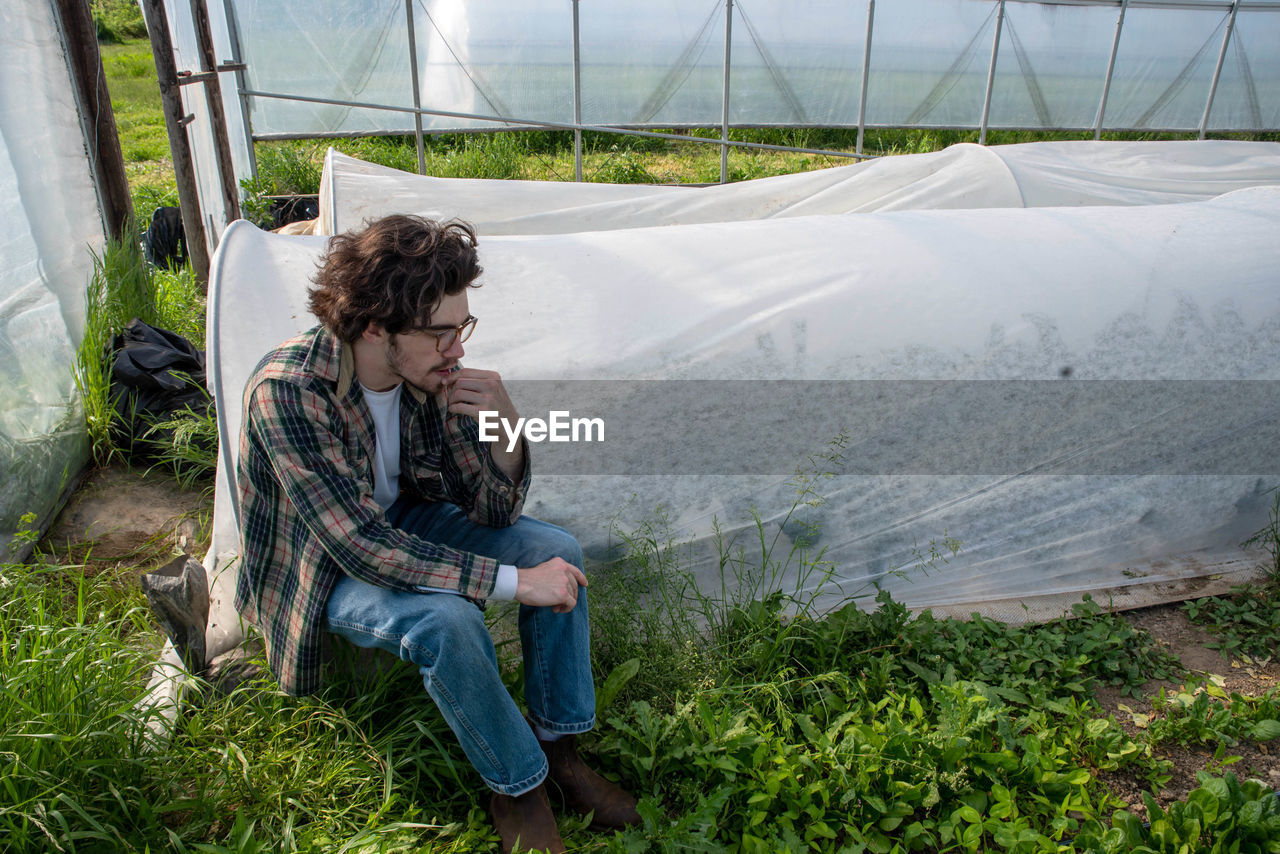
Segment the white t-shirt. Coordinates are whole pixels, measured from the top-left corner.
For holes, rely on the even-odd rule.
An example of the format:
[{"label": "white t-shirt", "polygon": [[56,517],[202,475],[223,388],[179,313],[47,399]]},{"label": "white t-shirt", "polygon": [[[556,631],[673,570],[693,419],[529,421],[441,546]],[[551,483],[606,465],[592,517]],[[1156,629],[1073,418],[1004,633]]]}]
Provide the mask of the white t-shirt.
[{"label": "white t-shirt", "polygon": [[[403,384],[399,384],[389,391],[373,391],[360,384],[374,423],[375,436],[374,485],[374,498],[385,511],[396,501],[399,493],[400,457],[400,435],[399,406]],[[514,600],[518,582],[517,568],[513,565],[501,564],[491,598],[497,600]],[[458,594],[457,590],[423,586],[418,589],[424,592],[446,592]]]},{"label": "white t-shirt", "polygon": [[377,392],[360,385],[373,420],[375,429],[374,498],[384,510],[388,509],[398,497],[400,468],[399,450],[400,440],[399,406],[403,384],[397,384],[392,390]]}]

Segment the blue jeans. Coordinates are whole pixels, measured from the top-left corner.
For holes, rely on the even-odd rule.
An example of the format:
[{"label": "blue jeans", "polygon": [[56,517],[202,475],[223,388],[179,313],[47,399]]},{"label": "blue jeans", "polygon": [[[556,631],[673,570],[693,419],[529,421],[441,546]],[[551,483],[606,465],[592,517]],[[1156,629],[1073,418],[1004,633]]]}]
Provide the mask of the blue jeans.
[{"label": "blue jeans", "polygon": [[[501,681],[493,642],[480,609],[470,600],[448,592],[413,593],[380,588],[344,575],[325,606],[329,630],[358,646],[384,649],[419,667],[426,689],[486,784],[496,792],[515,796],[536,788],[548,774],[547,760],[533,732]],[[553,733],[574,734],[590,730],[595,723],[586,590],[580,588],[576,607],[566,614],[557,614],[549,607],[520,606],[518,623],[522,646],[529,719]],[[508,528],[492,528],[472,523],[456,505],[399,500],[386,513],[391,524],[426,540],[497,559],[502,563],[528,568],[557,556],[582,568],[582,551],[573,536],[559,527],[524,516]]]}]

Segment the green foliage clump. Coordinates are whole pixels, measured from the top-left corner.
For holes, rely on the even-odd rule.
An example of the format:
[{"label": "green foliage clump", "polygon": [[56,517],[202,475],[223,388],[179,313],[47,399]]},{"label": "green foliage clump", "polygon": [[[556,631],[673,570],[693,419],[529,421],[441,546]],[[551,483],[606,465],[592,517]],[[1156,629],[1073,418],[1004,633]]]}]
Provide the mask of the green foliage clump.
[{"label": "green foliage clump", "polygon": [[1002,685],[1014,700],[1039,697],[1050,686],[1060,686],[1070,692],[1092,692],[1097,685],[1119,686],[1124,693],[1135,694],[1148,679],[1170,679],[1182,670],[1176,659],[1155,645],[1148,634],[1130,625],[1121,615],[1103,613],[1087,594],[1070,615],[1044,624],[1011,625],[973,615],[968,621],[935,619],[928,610],[912,619],[905,608],[882,595],[880,609],[872,615],[848,606],[819,623],[810,623],[802,657],[808,666],[829,666],[832,661],[865,658],[867,667],[888,677],[913,679],[929,686],[944,675]]},{"label": "green foliage clump", "polygon": [[1221,852],[1280,852],[1280,798],[1258,781],[1249,780],[1242,783],[1230,772],[1219,778],[1202,771],[1197,776],[1200,786],[1181,801],[1164,810],[1148,795],[1144,795],[1148,818],[1147,824],[1125,810],[1116,812],[1109,830],[1097,822],[1091,822],[1075,841],[1076,849],[1103,854],[1217,854]]},{"label": "green foliage clump", "polygon": [[97,32],[97,37],[100,42],[109,43],[121,42],[127,39],[146,38],[147,34],[145,23],[137,0],[92,0],[91,9]]},{"label": "green foliage clump", "polygon": [[604,164],[596,169],[589,179],[594,182],[621,184],[637,184],[656,183],[654,178],[643,165],[643,157],[632,151],[619,151],[616,146]]},{"label": "green foliage clump", "polygon": [[139,249],[140,234],[131,227],[121,240],[109,240],[103,254],[94,256],[94,270],[86,291],[86,317],[84,334],[79,346],[74,377],[83,407],[94,460],[101,466],[120,455],[109,433],[113,412],[110,384],[110,349],[112,340],[134,316],[154,325],[158,320],[159,313],[152,271]]},{"label": "green foliage clump", "polygon": [[[126,831],[120,824],[122,805],[140,805],[138,792],[149,785],[145,754],[150,718],[134,710],[145,684],[144,675],[157,650],[153,644],[139,641],[152,637],[139,592],[123,589],[102,576],[90,576],[84,567],[5,564],[0,571],[0,735],[0,838],[8,851],[127,850]],[[35,540],[32,532],[19,532],[18,539]]]},{"label": "green foliage clump", "polygon": [[[101,466],[123,458],[123,451],[111,430],[115,411],[111,380],[112,341],[134,317],[154,326],[170,330],[201,346],[204,339],[204,296],[189,267],[176,271],[156,270],[143,258],[138,231],[132,226],[121,240],[110,240],[101,256],[94,256],[94,272],[87,287],[85,331],[78,350],[74,377],[80,396],[94,461]],[[161,454],[161,464],[171,470],[185,486],[210,481],[216,468],[216,419],[210,414],[179,414],[151,426],[141,438],[153,441],[161,438],[167,446]]]},{"label": "green foliage clump", "polygon": [[1245,655],[1261,659],[1273,657],[1280,647],[1280,587],[1273,585],[1263,588],[1237,587],[1227,596],[1213,597],[1185,602],[1182,606],[1190,621],[1208,627],[1215,635],[1215,640],[1208,645],[1219,650],[1225,655]]},{"label": "green foliage clump", "polygon": [[[771,533],[758,518],[745,550],[719,547],[720,594],[697,589],[682,550],[662,535],[662,518],[627,538],[631,556],[607,575],[593,610],[597,663],[608,676],[599,714],[610,722],[597,741],[599,758],[621,779],[639,781],[645,827],[621,837],[616,850],[851,851],[1060,851],[1090,821],[1122,806],[1100,777],[1121,770],[1157,787],[1167,781],[1168,763],[1155,757],[1150,743],[1130,737],[1083,696],[1102,683],[1133,691],[1150,678],[1174,676],[1179,666],[1146,635],[1087,599],[1070,616],[1042,625],[1011,626],[978,617],[962,621],[912,613],[881,589],[823,615],[801,591],[819,589],[831,571],[803,523],[806,509],[818,505],[823,460],[796,477],[798,503],[778,528],[803,531],[790,540]],[[945,537],[899,574],[938,571],[960,545]]]},{"label": "green foliage clump", "polygon": [[[1171,674],[1176,666],[1144,635],[1086,602],[1074,617],[1039,626],[1013,627],[987,620],[938,620],[927,612],[916,617],[882,591],[872,612],[852,604],[824,617],[783,615],[779,596],[726,610],[727,618],[701,652],[703,668],[715,674],[665,708],[639,698],[611,717],[599,748],[623,777],[642,780],[651,796],[644,834],[668,838],[675,832],[664,820],[658,802],[681,816],[678,830],[749,851],[862,850],[1053,851],[1081,828],[1080,819],[1119,805],[1096,775],[1126,767],[1155,786],[1167,780],[1166,765],[1081,698],[1096,684],[1139,685],[1154,671]],[[669,672],[681,650],[669,647],[667,657],[651,648],[643,671]]]},{"label": "green foliage clump", "polygon": [[242,180],[241,185],[245,192],[242,202],[242,216],[262,227],[274,227],[272,212],[272,196],[313,195],[319,192],[323,163],[324,148],[315,144],[286,142],[257,145],[255,152],[257,164],[256,177]]},{"label": "green foliage clump", "polygon": [[1264,575],[1264,584],[1257,586],[1235,586],[1229,595],[1184,602],[1183,608],[1189,619],[1212,630],[1216,640],[1208,645],[1220,649],[1224,655],[1242,655],[1260,659],[1271,659],[1280,649],[1280,490],[1276,490],[1267,524],[1242,543],[1242,548],[1256,548],[1265,552],[1270,559],[1260,567]]},{"label": "green foliage clump", "polygon": [[[1094,814],[1100,803],[1111,803],[1088,769],[1070,760],[1084,730],[1055,726],[1057,719],[1042,711],[1016,712],[986,685],[961,681],[938,684],[926,694],[878,693],[862,678],[835,671],[817,676],[735,686],[699,693],[671,712],[658,712],[641,700],[613,718],[599,748],[625,776],[640,779],[647,794],[644,836],[670,839],[672,849],[680,846],[657,804],[666,802],[682,815],[683,833],[699,837],[719,850],[786,851],[1056,850],[1055,844],[1077,828],[1077,814]],[[1141,751],[1113,727],[1103,731],[1126,760]]]},{"label": "green foliage clump", "polygon": [[1249,697],[1236,692],[1227,693],[1221,686],[1221,678],[1211,677],[1197,685],[1189,685],[1171,693],[1163,691],[1153,702],[1151,714],[1136,717],[1147,728],[1149,740],[1153,743],[1172,741],[1183,745],[1200,744],[1233,745],[1243,739],[1263,743],[1280,737],[1280,689],[1274,689],[1261,697]]},{"label": "green foliage clump", "polygon": [[1269,582],[1275,589],[1280,590],[1280,489],[1277,489],[1269,513],[1268,523],[1241,544],[1243,548],[1259,548],[1266,552],[1271,560],[1262,566]]}]

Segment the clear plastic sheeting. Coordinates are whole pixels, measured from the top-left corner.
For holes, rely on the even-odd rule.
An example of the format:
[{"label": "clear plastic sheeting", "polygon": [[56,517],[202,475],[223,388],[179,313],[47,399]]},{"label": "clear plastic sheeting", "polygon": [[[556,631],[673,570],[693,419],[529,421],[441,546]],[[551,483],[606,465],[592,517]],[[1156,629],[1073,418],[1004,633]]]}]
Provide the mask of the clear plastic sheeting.
[{"label": "clear plastic sheeting", "polygon": [[1275,9],[1252,9],[1245,7],[1237,14],[1236,28],[1228,48],[1228,56],[1223,65],[1209,120],[1209,127],[1273,128],[1280,124],[1280,104],[1274,96],[1280,77],[1280,53],[1272,47],[1280,43],[1280,16]]},{"label": "clear plastic sheeting", "polygon": [[359,226],[366,219],[390,213],[416,213],[437,219],[464,218],[486,234],[552,233],[890,210],[1160,204],[1204,200],[1245,186],[1280,185],[1280,143],[1225,141],[1170,141],[1166,142],[1054,142],[986,147],[963,143],[939,152],[881,158],[848,166],[732,184],[701,187],[658,186],[436,178],[412,175],[329,151],[321,181],[319,234],[333,234]]},{"label": "clear plastic sheeting", "polygon": [[[622,413],[637,400],[684,399],[690,381],[738,382],[755,395],[769,383],[828,383],[887,395],[846,411],[822,395],[765,428],[746,428],[746,418],[697,418],[701,408],[672,413],[667,430],[641,438],[655,445],[686,445],[713,438],[754,457],[777,441],[767,469],[728,465],[704,474],[666,474],[642,459],[633,469],[617,468],[628,449],[582,446],[587,473],[564,473],[552,444],[533,445],[534,485],[525,511],[570,528],[594,559],[616,554],[617,535],[664,517],[702,584],[718,589],[716,529],[732,549],[754,550],[756,516],[784,556],[801,529],[785,518],[797,498],[792,471],[817,458],[819,506],[801,510],[834,574],[818,598],[827,605],[882,585],[907,604],[1026,619],[1028,607],[1051,600],[1064,607],[1087,591],[1104,600],[1141,586],[1237,576],[1257,563],[1237,545],[1264,522],[1277,475],[1272,457],[1249,442],[1275,439],[1274,382],[1280,379],[1280,297],[1273,272],[1280,267],[1280,187],[1256,187],[1184,204],[874,212],[583,232],[485,236],[481,243],[484,286],[470,294],[471,311],[482,319],[464,362],[500,371],[523,407],[538,383],[593,380],[611,383]],[[228,229],[211,280],[210,359],[220,407],[222,449],[212,551],[216,632],[209,651],[235,642],[239,628],[230,606],[237,542],[231,486],[242,384],[264,351],[312,323],[305,306],[307,284],[326,239],[274,236],[242,223]],[[1011,472],[999,448],[1035,438],[1023,411],[981,413],[986,422],[957,417],[948,397],[958,389],[988,390],[992,380],[1022,388],[1090,391],[1117,382],[1253,381],[1260,390],[1242,408],[1155,410],[1124,400],[1103,419],[1066,407],[1086,433]],[[1074,463],[1128,440],[1186,424],[1188,434],[1106,471]],[[934,468],[878,467],[872,450],[908,445],[922,430],[939,462]],[[914,570],[917,554],[949,537],[961,540],[960,553],[926,575]],[[842,461],[823,461],[834,435],[808,426],[819,413],[848,431]],[[969,471],[948,463],[952,454],[978,456]],[[805,587],[816,580],[787,575],[774,584]],[[990,436],[1008,436],[983,458]],[[1222,454],[1241,440],[1252,452]]]},{"label": "clear plastic sheeting", "polygon": [[[252,176],[251,156],[243,111],[234,74],[223,72],[220,76],[225,129],[214,128],[208,92],[204,85],[182,85],[179,90],[185,115],[193,118],[185,128],[190,142],[200,207],[210,254],[216,247],[223,226],[229,220],[224,205],[215,144],[215,135],[221,131],[227,134],[232,156],[232,167],[238,177],[247,178]],[[177,71],[196,73],[202,69],[190,2],[165,4]],[[231,41],[232,32],[226,23],[226,8],[221,0],[207,0],[206,5],[209,16],[215,54],[219,63],[229,61],[234,54]]]},{"label": "clear plastic sheeting", "polygon": [[73,380],[75,353],[84,328],[84,288],[92,270],[91,251],[102,251],[103,233],[98,202],[86,156],[82,126],[52,3],[8,4],[0,18],[0,197],[6,201],[0,212],[0,426],[0,554],[6,554],[24,513],[35,512],[37,528],[48,520],[65,486],[77,476],[87,459],[87,444]]},{"label": "clear plastic sheeting", "polygon": [[[643,127],[731,124],[900,127],[980,127],[990,79],[989,127],[1090,129],[1097,123],[1122,9],[1116,0],[1063,3],[990,0],[883,0],[872,9],[869,0],[695,0],[614,0],[610,2],[457,0],[228,0],[247,64],[255,135],[316,135],[413,131],[411,112],[378,112],[359,105],[415,108],[408,19],[412,17],[419,99],[427,131],[504,127],[497,120],[574,123],[576,98],[584,124]],[[1280,128],[1280,27],[1280,1],[1242,0],[1234,17],[1230,2],[1129,2],[1123,17],[1103,129],[1199,130],[1216,76],[1219,80],[1207,126],[1209,130],[1272,130]],[[860,99],[865,68],[867,81],[865,113]],[[291,101],[274,96],[300,96],[314,101]],[[575,54],[581,85],[575,88]]]}]

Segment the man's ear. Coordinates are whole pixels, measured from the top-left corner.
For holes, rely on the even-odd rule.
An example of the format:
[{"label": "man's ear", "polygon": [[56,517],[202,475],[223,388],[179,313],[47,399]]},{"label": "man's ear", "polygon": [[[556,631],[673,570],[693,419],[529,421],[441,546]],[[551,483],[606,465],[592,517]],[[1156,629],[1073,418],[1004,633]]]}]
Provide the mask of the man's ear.
[{"label": "man's ear", "polygon": [[363,339],[376,343],[381,343],[387,334],[381,325],[375,321],[370,321],[365,328],[361,335]]}]

